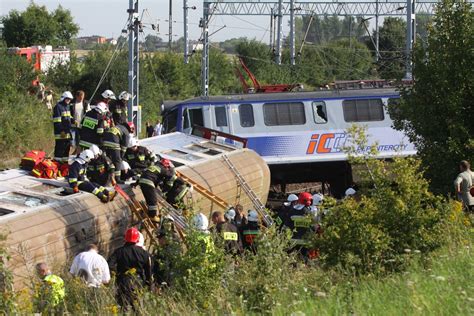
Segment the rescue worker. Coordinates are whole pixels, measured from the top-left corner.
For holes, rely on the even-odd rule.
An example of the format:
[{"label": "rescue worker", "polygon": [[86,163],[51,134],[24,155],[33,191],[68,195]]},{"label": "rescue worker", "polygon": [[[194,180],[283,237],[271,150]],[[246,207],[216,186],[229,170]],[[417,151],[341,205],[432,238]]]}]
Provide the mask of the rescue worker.
[{"label": "rescue worker", "polygon": [[319,193],[317,193],[312,196],[312,202],[311,213],[314,217],[315,222],[320,224],[323,216],[323,211],[322,207],[324,199],[324,198],[323,194]]},{"label": "rescue worker", "polygon": [[42,282],[39,288],[35,293],[36,307],[39,313],[50,314],[56,314],[54,313],[62,314],[62,305],[65,297],[65,293],[64,282],[59,276],[52,274],[47,264],[45,263],[38,263],[36,266],[36,271]]},{"label": "rescue worker", "polygon": [[155,256],[154,272],[153,271],[157,284],[164,286],[170,286],[175,278],[175,273],[177,269],[175,259],[183,254],[185,250],[183,241],[172,217],[167,215],[162,218],[159,228],[158,236],[159,248]]},{"label": "rescue worker", "polygon": [[182,202],[184,198],[190,189],[190,185],[189,185],[181,179],[177,178],[174,182],[173,185],[167,194],[166,201],[172,205],[179,207],[180,202]]},{"label": "rescue worker", "polygon": [[207,254],[211,254],[215,252],[214,243],[210,235],[209,229],[209,222],[207,217],[203,213],[199,213],[194,215],[191,221],[191,227],[195,229],[198,233],[197,238],[201,242],[202,250]]},{"label": "rescue worker", "polygon": [[211,219],[214,225],[214,230],[216,234],[223,242],[225,252],[232,255],[236,255],[242,253],[243,249],[241,240],[239,236],[238,228],[229,221],[226,221],[225,217],[223,213],[219,211],[214,211],[211,216]]},{"label": "rescue worker", "polygon": [[120,173],[122,158],[123,154],[125,154],[127,147],[129,143],[129,133],[125,126],[118,124],[120,125],[113,126],[107,129],[106,130],[103,135],[103,148],[106,154],[111,160],[115,167],[115,178],[119,181],[120,177]]},{"label": "rescue worker", "polygon": [[465,210],[470,211],[474,211],[474,198],[473,193],[474,173],[470,169],[470,165],[468,161],[462,160],[459,165],[460,172],[454,182],[455,189],[458,199],[462,201]]},{"label": "rescue worker", "polygon": [[110,113],[108,108],[108,104],[111,100],[115,100],[115,96],[113,92],[109,90],[105,90],[102,94],[102,99],[97,105],[93,106],[91,110],[86,113],[83,118],[80,127],[80,139],[79,144],[81,148],[86,149],[90,148],[94,144],[100,147],[102,144],[102,137],[105,129],[109,127],[108,119],[108,113]]},{"label": "rescue worker", "polygon": [[91,193],[95,195],[104,203],[113,200],[117,192],[109,192],[103,187],[97,184],[87,181],[86,174],[87,164],[95,157],[92,151],[88,149],[83,151],[78,157],[74,159],[73,163],[69,167],[69,173],[67,177],[68,182],[74,193],[78,193],[79,190],[84,191]]},{"label": "rescue worker", "polygon": [[255,210],[251,210],[248,212],[247,223],[243,225],[241,229],[243,248],[251,251],[255,254],[257,250],[256,243],[255,244],[256,238],[260,235],[260,231],[258,214]]},{"label": "rescue worker", "polygon": [[138,297],[138,291],[146,286],[152,289],[153,285],[152,272],[152,263],[150,254],[141,247],[136,245],[139,241],[139,231],[134,227],[127,229],[125,236],[125,245],[114,251],[108,261],[110,269],[116,273],[117,295],[117,301],[124,311],[128,310],[128,306],[132,306],[133,311],[136,307],[136,301]]},{"label": "rescue worker", "polygon": [[110,105],[110,110],[115,125],[122,125],[126,126],[128,131],[131,132],[131,130],[127,123],[128,119],[128,106],[127,104],[131,96],[131,94],[126,91],[122,91],[119,95],[118,100]]},{"label": "rescue worker", "polygon": [[357,192],[356,191],[354,188],[351,187],[349,188],[345,191],[345,198],[347,198],[355,196]]},{"label": "rescue worker", "polygon": [[236,214],[234,218],[235,225],[240,229],[243,225],[247,224],[247,218],[244,211],[243,206],[239,204],[238,204],[235,206],[235,210]]},{"label": "rescue worker", "polygon": [[109,157],[106,156],[104,152],[99,149],[96,145],[92,145],[90,149],[93,153],[95,157],[88,163],[86,175],[89,180],[102,186],[107,186],[110,182],[113,187],[117,183],[115,179],[115,166],[112,162]]},{"label": "rescue worker", "polygon": [[54,160],[60,163],[68,163],[69,155],[71,146],[72,136],[72,120],[70,111],[69,106],[73,97],[71,91],[65,91],[62,95],[60,101],[54,106],[53,111],[53,119],[55,142],[54,156]]},{"label": "rescue worker", "polygon": [[313,218],[311,214],[312,196],[309,192],[301,192],[298,197],[298,203],[289,211],[288,218],[285,224],[290,230],[292,233],[292,240],[294,244],[292,250],[297,251],[305,258],[307,258],[309,249],[309,244],[307,240],[307,234],[311,232],[313,222]]},{"label": "rescue worker", "polygon": [[136,138],[130,137],[128,148],[125,153],[124,159],[129,163],[132,169],[136,174],[140,174],[144,170],[156,162],[157,158],[155,154],[144,146],[138,146]]},{"label": "rescue worker", "polygon": [[105,258],[99,254],[99,250],[97,244],[91,244],[87,246],[85,251],[80,253],[75,257],[73,261],[69,272],[74,276],[82,278],[86,283],[88,287],[100,288],[104,284],[108,284],[110,280],[110,273],[108,264]]},{"label": "rescue worker", "polygon": [[230,207],[224,214],[225,220],[231,223],[235,226],[237,227],[235,223],[236,212],[235,212],[234,208]]},{"label": "rescue worker", "polygon": [[160,194],[168,192],[173,185],[177,177],[174,170],[174,167],[168,159],[161,159],[159,163],[150,166],[143,172],[138,180],[138,185],[140,186],[148,208],[148,216],[153,220],[157,222],[159,221],[158,215],[157,196],[157,190],[159,190]]},{"label": "rescue worker", "polygon": [[287,218],[290,211],[296,204],[298,200],[298,196],[294,194],[290,194],[287,198],[287,201],[283,203],[281,207],[276,211],[276,219],[275,221],[280,229],[284,228],[284,223],[286,223],[288,219]]},{"label": "rescue worker", "polygon": [[128,162],[122,160],[120,171],[120,179],[123,183],[124,182],[131,178],[135,177],[135,174],[131,168]]}]

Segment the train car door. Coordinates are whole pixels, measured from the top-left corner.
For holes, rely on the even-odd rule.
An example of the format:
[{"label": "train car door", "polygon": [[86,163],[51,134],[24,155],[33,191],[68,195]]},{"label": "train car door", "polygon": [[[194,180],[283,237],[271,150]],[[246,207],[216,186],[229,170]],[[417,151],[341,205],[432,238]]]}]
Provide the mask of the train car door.
[{"label": "train car door", "polygon": [[217,105],[213,106],[213,112],[214,112],[212,116],[213,127],[212,128],[219,131],[227,133],[230,133],[229,122],[228,110],[226,105]]},{"label": "train car door", "polygon": [[183,111],[183,133],[191,134],[194,125],[205,127],[209,127],[210,123],[209,110],[208,111],[209,106],[201,106],[197,107],[191,106],[193,107],[186,107]]}]

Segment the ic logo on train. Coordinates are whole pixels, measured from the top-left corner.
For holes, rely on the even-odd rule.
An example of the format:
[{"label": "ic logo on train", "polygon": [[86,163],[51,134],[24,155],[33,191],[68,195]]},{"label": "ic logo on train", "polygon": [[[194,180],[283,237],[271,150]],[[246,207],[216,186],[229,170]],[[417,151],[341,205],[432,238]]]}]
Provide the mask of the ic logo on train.
[{"label": "ic logo on train", "polygon": [[319,154],[334,153],[341,152],[345,142],[347,135],[346,133],[327,133],[323,134],[312,134],[307,149],[306,154],[312,154],[316,153]]}]

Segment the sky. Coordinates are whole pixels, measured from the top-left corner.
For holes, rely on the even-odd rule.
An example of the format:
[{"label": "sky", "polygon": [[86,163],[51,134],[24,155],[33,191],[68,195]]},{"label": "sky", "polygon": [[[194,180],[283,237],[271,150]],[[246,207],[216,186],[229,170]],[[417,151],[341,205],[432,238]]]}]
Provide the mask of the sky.
[{"label": "sky", "polygon": [[[34,0],[37,5],[45,5],[49,10],[53,10],[60,4],[65,8],[70,10],[76,23],[80,26],[79,36],[100,35],[107,37],[118,37],[128,17],[127,9],[129,4],[129,0]],[[269,41],[270,18],[265,16],[253,17],[244,16],[240,17],[224,16],[214,16],[209,27],[210,34],[224,26],[225,28],[212,35],[211,40],[216,42],[231,38],[242,37],[254,38],[260,41]],[[150,26],[145,24],[145,36],[149,34],[158,35],[166,41],[168,40],[168,10],[169,0],[139,0],[139,11],[141,15],[143,9],[147,9],[148,14],[144,15],[143,22],[159,24],[160,32],[153,31]],[[188,6],[196,6],[196,10],[189,10],[189,32],[190,40],[198,40],[202,31],[198,26],[202,13],[202,0],[188,0]],[[173,40],[183,36],[183,0],[173,2]],[[0,16],[6,15],[10,10],[15,9],[22,11],[29,5],[30,0],[0,0]],[[288,33],[288,23],[284,20],[284,34]]]}]

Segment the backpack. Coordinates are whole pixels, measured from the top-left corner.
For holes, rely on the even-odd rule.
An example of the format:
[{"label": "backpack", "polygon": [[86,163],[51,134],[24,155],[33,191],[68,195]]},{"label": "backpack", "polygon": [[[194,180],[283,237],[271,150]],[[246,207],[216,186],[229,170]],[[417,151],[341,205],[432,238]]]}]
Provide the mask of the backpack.
[{"label": "backpack", "polygon": [[27,152],[23,157],[20,163],[20,168],[25,170],[32,171],[34,167],[44,160],[46,155],[45,151],[33,150],[31,151]]},{"label": "backpack", "polygon": [[42,178],[51,179],[58,177],[59,165],[57,162],[50,159],[44,159],[44,160],[34,167],[32,171],[32,175],[38,178]]}]

